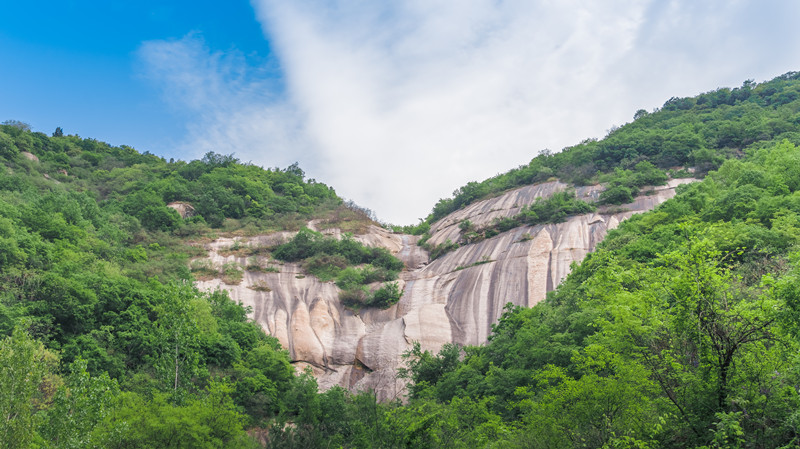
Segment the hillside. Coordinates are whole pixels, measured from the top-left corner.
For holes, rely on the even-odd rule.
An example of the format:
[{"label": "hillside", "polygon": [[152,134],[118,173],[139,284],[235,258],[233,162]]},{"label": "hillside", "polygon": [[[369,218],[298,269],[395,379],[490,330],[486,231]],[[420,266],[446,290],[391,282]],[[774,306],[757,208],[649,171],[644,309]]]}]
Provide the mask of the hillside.
[{"label": "hillside", "polygon": [[[445,344],[476,345],[484,343],[507,303],[524,306],[535,305],[568,274],[572,263],[581,261],[604,237],[606,233],[634,214],[649,210],[674,195],[675,187],[694,179],[673,180],[624,206],[604,207],[591,213],[573,215],[558,223],[526,224],[455,248],[429,263],[429,253],[417,245],[419,237],[393,233],[374,226],[353,239],[368,245],[390,248],[407,266],[398,281],[402,294],[397,303],[385,309],[373,308],[352,309],[341,299],[343,292],[333,283],[308,275],[303,263],[288,263],[270,259],[268,248],[288,237],[280,234],[218,239],[207,245],[209,257],[193,263],[218,266],[270,265],[271,270],[244,270],[240,280],[233,282],[221,276],[204,278],[197,285],[204,290],[224,289],[234,299],[252,308],[254,319],[287,350],[296,367],[310,367],[323,389],[337,385],[354,390],[373,390],[380,400],[400,399],[406,394],[405,381],[397,377],[397,370],[403,366],[403,354],[419,342],[421,349],[436,352]],[[434,224],[428,241],[437,244],[451,240],[462,241],[460,223],[469,218],[477,229],[498,220],[509,220],[530,204],[549,200],[567,191],[567,185],[557,182],[548,182],[512,190],[500,196],[476,202]],[[589,201],[600,194],[602,186],[578,188],[577,197]],[[336,236],[336,228],[322,231]]]},{"label": "hillside", "polygon": [[[769,81],[667,102],[658,112],[637,111],[635,119],[598,141],[587,141],[485,181],[468,184],[437,204],[428,219],[398,234],[379,227],[358,207],[343,204],[330,187],[305,178],[301,168],[262,169],[213,152],[198,162],[172,161],[80,137],[34,133],[17,121],[0,125],[0,330],[6,337],[0,344],[0,440],[13,447],[258,447],[260,441],[275,447],[639,447],[778,447],[796,444],[797,374],[797,237],[800,233],[800,150],[800,80],[794,72]],[[350,393],[334,384],[375,392]],[[377,402],[405,395],[407,402]]]},{"label": "hillside", "polygon": [[692,167],[701,175],[716,168],[728,157],[742,157],[742,150],[766,142],[787,139],[798,144],[798,100],[800,96],[797,84],[800,73],[790,72],[768,82],[757,84],[748,80],[739,88],[721,88],[695,97],[671,98],[658,110],[651,112],[640,110],[633,114],[633,122],[612,129],[603,140],[589,139],[556,153],[545,150],[527,164],[480,182],[471,182],[453,192],[453,197],[440,200],[424,222],[428,225],[473,202],[512,188],[544,181],[554,177],[564,182],[576,185],[588,185],[606,181],[617,188],[618,198],[609,198],[612,203],[631,198],[639,180],[634,175],[640,162],[647,162],[664,170],[672,169],[679,174],[681,167]]},{"label": "hillside", "polygon": [[799,441],[793,421],[798,399],[795,354],[798,346],[796,312],[797,279],[796,254],[798,214],[796,170],[800,169],[800,149],[787,141],[754,152],[743,160],[729,160],[702,182],[685,186],[673,200],[621,224],[544,302],[528,309],[508,307],[484,346],[464,347],[465,358],[458,360],[459,348],[447,345],[437,356],[416,350],[411,358],[412,397],[452,406],[468,397],[486,414],[482,422],[503,422],[517,427],[516,445],[524,447],[572,447],[577,440],[589,447],[624,444],[644,447],[789,447]]}]

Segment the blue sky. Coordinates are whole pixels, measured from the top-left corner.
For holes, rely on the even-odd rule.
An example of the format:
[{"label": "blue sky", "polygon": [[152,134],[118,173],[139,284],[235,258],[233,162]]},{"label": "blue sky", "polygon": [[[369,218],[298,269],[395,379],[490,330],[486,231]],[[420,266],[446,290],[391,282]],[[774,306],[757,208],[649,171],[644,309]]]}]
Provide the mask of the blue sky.
[{"label": "blue sky", "polygon": [[157,82],[146,76],[147,70],[138,53],[145,41],[179,39],[192,34],[219,51],[234,51],[261,65],[273,58],[269,43],[265,38],[252,6],[248,1],[213,2],[209,1],[66,1],[7,2],[0,17],[0,84],[0,120],[15,119],[30,123],[35,130],[50,133],[59,125],[67,132],[116,144],[126,144],[162,155],[182,157],[177,147],[186,134],[185,121],[192,116],[166,102]]},{"label": "blue sky", "polygon": [[359,0],[147,1],[65,1],[9,2],[0,17],[0,120],[15,119],[30,123],[35,130],[50,133],[59,125],[67,132],[186,161],[213,150],[267,167],[284,167],[298,160],[308,175],[332,185],[339,194],[373,210],[385,221],[406,224],[426,215],[436,201],[470,180],[480,180],[525,163],[543,149],[556,151],[631,120],[636,109],[653,110],[673,96],[688,96],[722,87],[736,87],[749,78],[761,82],[788,71],[800,71],[800,2],[793,0],[559,0],[408,0],[387,2]]}]

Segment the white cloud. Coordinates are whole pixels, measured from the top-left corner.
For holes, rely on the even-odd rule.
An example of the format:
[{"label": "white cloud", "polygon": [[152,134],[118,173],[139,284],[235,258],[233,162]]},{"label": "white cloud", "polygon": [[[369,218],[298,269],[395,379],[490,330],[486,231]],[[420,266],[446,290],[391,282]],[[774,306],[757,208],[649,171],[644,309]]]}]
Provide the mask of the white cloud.
[{"label": "white cloud", "polygon": [[668,97],[692,95],[721,86],[734,86],[749,78],[761,80],[798,68],[800,32],[788,22],[800,12],[797,2],[766,1],[616,0],[602,2],[535,0],[509,0],[372,2],[353,0],[252,0],[266,34],[279,58],[286,88],[278,99],[264,94],[275,90],[261,73],[251,74],[241,59],[207,51],[193,36],[180,41],[151,43],[142,48],[153,77],[164,81],[181,105],[195,111],[197,122],[187,145],[195,148],[228,145],[222,152],[234,151],[243,159],[271,166],[299,160],[309,174],[334,186],[340,194],[376,211],[381,219],[408,224],[427,214],[435,202],[470,180],[480,180],[528,161],[542,148],[557,150],[588,137],[601,137],[608,128],[629,121],[636,109],[659,107]]},{"label": "white cloud", "polygon": [[574,2],[407,2],[391,10],[379,5],[354,2],[292,4],[268,1],[260,3],[259,14],[283,61],[292,98],[308,118],[307,129],[318,142],[324,177],[344,194],[375,210],[386,220],[408,223],[427,214],[435,202],[469,180],[479,180],[526,162],[546,147],[557,149],[609,128],[606,118],[584,108],[601,88],[599,77],[606,65],[622,57],[629,49],[643,10],[638,2],[615,2],[611,8]]},{"label": "white cloud", "polygon": [[207,48],[201,36],[192,34],[179,40],[145,42],[139,50],[139,57],[144,64],[143,73],[161,87],[168,104],[186,119],[186,137],[175,153],[181,154],[184,159],[198,158],[209,151],[225,154],[235,153],[239,159],[261,165],[285,167],[296,161],[307,162],[313,159],[303,126],[303,120],[296,109],[280,93],[280,80],[275,78],[275,69],[269,66],[253,67],[238,51],[214,52]]}]

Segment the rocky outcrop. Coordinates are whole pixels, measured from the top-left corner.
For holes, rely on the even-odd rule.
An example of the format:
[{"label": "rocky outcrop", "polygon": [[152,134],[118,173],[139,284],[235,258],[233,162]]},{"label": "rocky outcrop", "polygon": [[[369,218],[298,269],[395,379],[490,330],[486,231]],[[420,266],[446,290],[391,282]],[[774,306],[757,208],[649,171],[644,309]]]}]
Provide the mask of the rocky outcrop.
[{"label": "rocky outcrop", "polygon": [[20,152],[20,154],[27,159],[35,162],[39,162],[39,158],[35,155],[31,153],[26,151],[24,151]]},{"label": "rocky outcrop", "polygon": [[167,203],[167,207],[171,208],[177,211],[183,219],[194,216],[196,214],[195,209],[190,203],[184,202],[172,202],[168,204]]},{"label": "rocky outcrop", "polygon": [[[385,310],[367,309],[355,313],[339,304],[337,286],[304,276],[296,264],[282,264],[277,272],[246,271],[240,285],[227,285],[217,279],[199,282],[201,289],[226,289],[233,299],[251,307],[253,318],[288,349],[298,369],[311,368],[323,389],[338,384],[353,389],[374,389],[381,400],[404,395],[404,383],[396,377],[396,371],[403,363],[402,355],[417,340],[425,350],[437,351],[447,342],[469,345],[483,344],[507,303],[529,306],[536,304],[568,274],[571,262],[578,262],[602,240],[608,232],[633,214],[649,210],[672,196],[677,185],[692,180],[673,180],[666,186],[653,188],[629,205],[573,217],[562,223],[520,227],[485,240],[460,247],[429,263],[426,252],[416,245],[417,237],[395,234],[374,226],[356,239],[366,244],[386,247],[402,259],[408,268],[402,275],[403,296],[397,304]],[[433,244],[460,240],[459,222],[467,218],[478,227],[490,224],[496,218],[516,215],[522,206],[567,187],[558,181],[512,190],[501,196],[475,203],[446,217],[433,225],[429,241]],[[219,239],[208,246],[211,261],[217,265],[233,262],[245,266],[254,262],[253,258],[263,265],[270,262],[261,256],[242,257],[230,251],[231,247],[270,245],[288,238],[290,234],[282,233],[248,239]],[[596,198],[600,191],[599,186],[580,187],[575,191],[582,198]],[[338,230],[326,230],[330,235],[338,235]]]}]

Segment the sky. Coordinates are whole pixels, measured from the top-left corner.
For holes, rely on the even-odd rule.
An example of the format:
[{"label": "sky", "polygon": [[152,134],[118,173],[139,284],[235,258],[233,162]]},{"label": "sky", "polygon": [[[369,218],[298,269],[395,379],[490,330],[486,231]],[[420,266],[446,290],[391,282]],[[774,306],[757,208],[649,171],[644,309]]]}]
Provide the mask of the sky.
[{"label": "sky", "polygon": [[542,150],[558,151],[588,138],[601,138],[613,127],[629,122],[638,109],[654,110],[671,97],[692,96],[721,87],[739,87],[746,79],[761,82],[790,71],[800,71],[800,0],[423,0],[371,1],[357,0],[99,1],[46,1],[5,3],[0,20],[0,120],[20,120],[49,135],[59,125],[65,132],[150,152],[166,158],[193,160],[212,150],[264,167],[285,167],[297,161],[309,177],[333,186],[339,195],[374,211],[382,222],[411,225],[427,215],[435,203],[469,181],[479,181],[528,162]]}]

